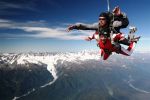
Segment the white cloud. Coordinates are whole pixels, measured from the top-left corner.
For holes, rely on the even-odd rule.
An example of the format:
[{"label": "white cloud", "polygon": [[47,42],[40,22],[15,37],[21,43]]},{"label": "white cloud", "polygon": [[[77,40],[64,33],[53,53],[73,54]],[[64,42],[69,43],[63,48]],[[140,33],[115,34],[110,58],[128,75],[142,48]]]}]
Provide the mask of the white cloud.
[{"label": "white cloud", "polygon": [[0,23],[4,23],[11,22],[10,20],[2,19],[0,19]]},{"label": "white cloud", "polygon": [[85,38],[85,36],[86,36],[90,33],[88,32],[83,32],[83,31],[79,33],[82,35],[72,35],[76,32],[68,32],[67,33],[66,28],[54,28],[40,27],[18,27],[18,28],[23,30],[27,32],[34,32],[38,34],[27,35],[28,37],[41,38],[54,38],[68,40],[81,40]]},{"label": "white cloud", "polygon": [[[64,29],[64,27],[57,27],[53,28],[49,27],[46,27],[46,22],[44,21],[29,21],[24,23],[22,22],[16,22],[9,20],[0,19],[0,28],[11,29],[12,29],[13,32],[13,29],[18,29],[24,31],[26,31],[24,32],[28,34],[13,34],[14,35],[13,38],[23,37],[38,38],[53,38],[67,40],[82,40],[87,36],[92,35],[93,31],[92,32],[90,31],[84,31],[80,30],[67,32],[67,25]],[[3,36],[1,34],[1,37],[3,37],[9,38],[9,34],[7,32],[7,35],[3,34]],[[10,37],[12,37],[12,33],[11,35],[10,33]]]},{"label": "white cloud", "polygon": [[[20,34],[22,35],[16,34],[18,35],[14,34],[13,35],[8,33],[6,34],[8,35],[3,34],[3,36],[1,33],[0,37],[3,38],[1,37],[11,38],[9,37],[17,38],[22,37],[20,38],[24,37],[37,38],[52,38],[68,40],[81,40],[85,38],[87,36],[89,36],[93,34],[95,32],[93,31],[78,30],[74,30],[69,32],[66,31],[67,27],[67,26],[72,25],[68,23],[62,26],[66,26],[64,27],[59,27],[59,26],[54,28],[50,27],[48,27],[46,26],[47,22],[43,20],[35,21],[19,22],[11,21],[13,20],[0,19],[0,28],[11,29],[12,29],[13,32],[13,29],[18,29],[24,31],[26,31],[24,32],[28,34]],[[140,41],[150,41],[150,37],[141,37]]]},{"label": "white cloud", "polygon": [[18,2],[16,3],[4,1],[0,1],[0,10],[13,9],[11,8],[20,9],[25,9],[35,11],[34,4],[35,6],[34,2],[26,1],[28,2]]}]

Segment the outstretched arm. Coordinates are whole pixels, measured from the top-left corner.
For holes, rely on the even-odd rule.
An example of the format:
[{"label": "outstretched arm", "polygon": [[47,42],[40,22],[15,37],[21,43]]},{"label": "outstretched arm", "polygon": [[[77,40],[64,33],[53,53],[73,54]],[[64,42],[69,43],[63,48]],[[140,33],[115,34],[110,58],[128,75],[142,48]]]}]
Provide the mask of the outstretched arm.
[{"label": "outstretched arm", "polygon": [[81,30],[98,30],[98,23],[92,24],[87,24],[80,23],[73,25],[69,26],[67,30],[69,31],[74,29]]},{"label": "outstretched arm", "polygon": [[89,36],[84,39],[87,41],[92,41],[90,40],[95,39],[95,33],[91,36]]},{"label": "outstretched arm", "polygon": [[113,11],[114,15],[114,18],[113,27],[118,28],[126,28],[128,26],[129,22],[129,21],[125,13],[121,12],[120,8],[119,7],[115,7]]}]

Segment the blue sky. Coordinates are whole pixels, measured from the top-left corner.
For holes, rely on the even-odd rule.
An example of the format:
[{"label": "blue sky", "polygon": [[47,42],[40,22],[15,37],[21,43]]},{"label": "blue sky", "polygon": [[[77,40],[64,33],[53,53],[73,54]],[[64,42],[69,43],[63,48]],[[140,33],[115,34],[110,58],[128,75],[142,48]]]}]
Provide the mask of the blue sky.
[{"label": "blue sky", "polygon": [[[98,17],[100,13],[107,10],[107,4],[106,0],[50,0],[0,0],[0,52],[28,52],[32,51],[37,52],[66,52],[70,51],[93,50],[99,50],[94,40],[90,42],[84,41],[84,37],[91,35],[94,31],[79,31],[75,30],[68,33],[66,29],[69,25],[80,22],[83,23],[94,23],[98,21]],[[139,42],[136,47],[136,51],[150,51],[150,45],[149,47],[150,37],[149,31],[150,25],[150,20],[149,22],[150,15],[150,11],[149,13],[150,5],[149,7],[150,1],[148,0],[110,0],[111,6],[111,11],[116,5],[120,6],[121,10],[127,14],[130,21],[130,26],[135,25],[138,29],[136,34],[142,36],[141,40]],[[121,30],[127,35],[129,28]]]}]

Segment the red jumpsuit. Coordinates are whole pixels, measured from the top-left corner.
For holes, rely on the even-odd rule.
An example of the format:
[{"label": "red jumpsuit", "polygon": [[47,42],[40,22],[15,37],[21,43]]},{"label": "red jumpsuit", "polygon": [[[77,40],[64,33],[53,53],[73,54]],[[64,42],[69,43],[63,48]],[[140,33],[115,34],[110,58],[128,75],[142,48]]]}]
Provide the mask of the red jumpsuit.
[{"label": "red jumpsuit", "polygon": [[[96,39],[97,42],[101,50],[101,56],[103,59],[104,60],[105,60],[110,56],[112,52],[115,52],[128,56],[130,56],[133,51],[133,49],[135,45],[134,41],[133,43],[132,41],[126,50],[125,48],[121,46],[120,51],[119,49],[119,53],[118,50],[118,48],[116,46],[112,45],[111,40],[110,38],[104,38],[104,36],[103,35],[99,36],[98,32],[96,32],[90,37],[89,35],[89,39],[91,39],[89,40]],[[117,33],[119,34],[113,34],[113,38],[114,42],[116,40],[120,40],[125,37],[123,35],[122,33]]]}]

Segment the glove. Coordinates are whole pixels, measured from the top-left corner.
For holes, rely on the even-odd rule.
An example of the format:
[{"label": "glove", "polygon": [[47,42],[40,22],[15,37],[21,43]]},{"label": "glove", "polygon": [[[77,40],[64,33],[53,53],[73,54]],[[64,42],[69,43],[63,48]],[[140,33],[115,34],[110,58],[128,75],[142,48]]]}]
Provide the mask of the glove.
[{"label": "glove", "polygon": [[122,26],[122,22],[120,21],[114,21],[113,23],[113,27],[118,27]]}]

